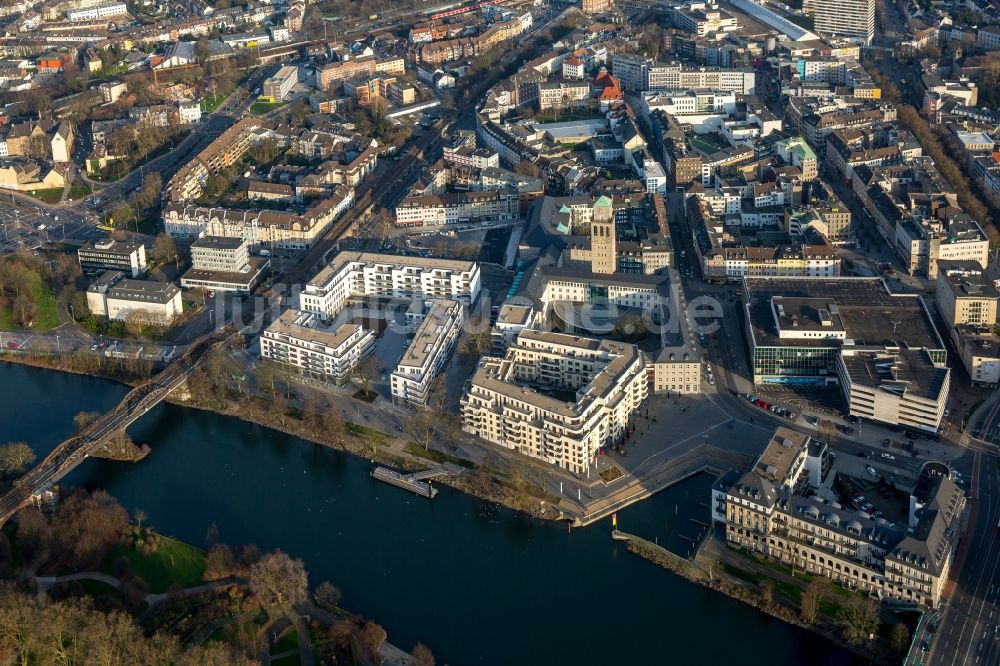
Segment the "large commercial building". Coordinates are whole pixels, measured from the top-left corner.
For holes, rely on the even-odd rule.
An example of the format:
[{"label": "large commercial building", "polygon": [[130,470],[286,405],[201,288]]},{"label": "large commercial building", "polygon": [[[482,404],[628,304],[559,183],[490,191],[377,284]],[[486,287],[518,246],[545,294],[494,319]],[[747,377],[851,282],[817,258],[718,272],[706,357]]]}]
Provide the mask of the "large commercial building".
[{"label": "large commercial building", "polygon": [[742,94],[753,94],[755,90],[755,71],[751,68],[694,67],[677,63],[659,63],[643,57],[631,54],[618,54],[613,57],[612,66],[613,72],[626,90],[633,91],[665,91],[694,90],[731,91]]},{"label": "large commercial building", "polygon": [[113,320],[125,320],[133,316],[140,317],[143,324],[154,325],[163,325],[169,323],[182,312],[181,290],[175,284],[124,278],[124,274],[118,271],[105,271],[88,287],[87,300],[91,313]]},{"label": "large commercial building", "polygon": [[803,8],[808,14],[810,5],[815,21],[814,28],[819,34],[858,39],[866,44],[870,44],[874,37],[875,11],[875,0],[811,0],[804,4]]},{"label": "large commercial building", "polygon": [[554,464],[578,474],[585,474],[593,463],[599,448],[619,441],[630,424],[634,413],[648,396],[648,382],[644,357],[635,345],[576,336],[524,329],[509,346],[503,358],[489,357],[482,359],[461,402],[463,429],[493,443]]},{"label": "large commercial building", "polygon": [[294,368],[306,376],[340,385],[347,382],[354,367],[375,349],[375,335],[358,324],[347,323],[332,327],[325,326],[316,314],[287,310],[262,333],[260,339],[261,357]]},{"label": "large commercial building", "polygon": [[86,274],[93,274],[105,270],[120,271],[129,275],[133,278],[137,278],[145,271],[147,264],[145,248],[144,244],[135,242],[118,241],[108,238],[99,241],[85,243],[78,251],[78,258],[82,271]]},{"label": "large commercial building", "polygon": [[724,525],[727,541],[735,547],[748,550],[813,575],[824,576],[845,587],[866,593],[932,608],[937,608],[954,559],[956,544],[961,533],[966,502],[964,492],[948,477],[946,465],[929,462],[922,470],[910,498],[906,524],[896,525],[831,501],[825,501],[814,494],[828,457],[825,444],[790,429],[779,428],[748,472],[721,479],[713,488],[713,520]]},{"label": "large commercial building", "polygon": [[251,257],[249,253],[249,244],[245,239],[232,237],[204,236],[191,244],[192,267],[181,277],[181,286],[188,288],[202,288],[208,290],[241,293],[250,293],[260,281],[269,265],[268,259]]},{"label": "large commercial building", "polygon": [[835,279],[745,278],[744,317],[752,356],[754,383],[840,385],[852,415],[923,431],[936,432],[943,415],[950,385],[950,372],[946,364],[946,350],[920,296],[891,294],[880,278],[843,278]]},{"label": "large commercial building", "polygon": [[350,296],[359,295],[413,299],[448,299],[468,304],[475,303],[481,287],[479,266],[474,262],[356,252],[341,252],[306,285],[300,296],[301,309],[319,314],[323,318],[331,317],[341,310]]}]

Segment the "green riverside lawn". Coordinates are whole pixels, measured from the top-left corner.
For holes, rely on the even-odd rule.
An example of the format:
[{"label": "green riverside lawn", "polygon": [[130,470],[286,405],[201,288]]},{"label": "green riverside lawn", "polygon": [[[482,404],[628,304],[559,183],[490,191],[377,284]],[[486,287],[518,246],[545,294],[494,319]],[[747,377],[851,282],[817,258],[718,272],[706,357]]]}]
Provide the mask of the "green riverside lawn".
[{"label": "green riverside lawn", "polygon": [[106,556],[101,571],[114,575],[115,562],[122,556],[128,561],[132,572],[143,579],[148,584],[150,593],[164,593],[173,587],[189,587],[202,584],[205,567],[205,553],[194,546],[172,538],[156,534],[158,545],[155,552],[147,553],[122,545],[114,546]]}]

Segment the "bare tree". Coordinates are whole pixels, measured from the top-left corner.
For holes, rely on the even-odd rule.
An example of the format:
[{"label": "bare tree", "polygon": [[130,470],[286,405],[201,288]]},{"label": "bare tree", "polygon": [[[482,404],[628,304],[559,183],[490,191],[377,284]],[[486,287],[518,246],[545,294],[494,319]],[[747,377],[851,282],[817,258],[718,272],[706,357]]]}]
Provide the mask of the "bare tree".
[{"label": "bare tree", "polygon": [[100,414],[96,412],[91,412],[81,411],[74,416],[74,423],[80,432],[99,418]]},{"label": "bare tree", "polygon": [[419,641],[414,647],[410,654],[411,660],[411,666],[435,666],[435,660],[433,655],[428,647]]},{"label": "bare tree", "polygon": [[366,622],[363,626],[360,633],[360,639],[367,653],[369,660],[377,664],[381,664],[382,662],[379,652],[387,637],[385,630],[379,625],[373,622]]},{"label": "bare tree", "polygon": [[291,557],[280,551],[271,551],[249,567],[249,579],[251,589],[264,607],[274,607],[301,602],[307,598],[308,578],[302,561]]},{"label": "bare tree", "polygon": [[902,623],[898,623],[894,625],[890,635],[890,641],[893,648],[900,655],[905,654],[910,645],[911,639],[910,633],[907,627]]},{"label": "bare tree", "polygon": [[323,607],[331,611],[336,608],[340,602],[342,594],[338,588],[328,581],[324,581],[317,588],[315,592],[315,596],[318,603]]},{"label": "bare tree", "polygon": [[22,472],[35,461],[36,457],[35,453],[31,447],[25,442],[13,442],[0,446],[0,473],[7,474],[19,474]]},{"label": "bare tree", "polygon": [[133,513],[133,518],[137,525],[137,529],[141,531],[143,521],[149,517],[146,511],[140,508],[136,508]]},{"label": "bare tree", "polygon": [[433,412],[423,409],[410,416],[406,421],[404,428],[406,433],[410,435],[416,442],[428,450],[430,441],[434,440],[435,432],[435,416]]},{"label": "bare tree", "polygon": [[810,581],[805,591],[802,593],[800,601],[800,614],[802,621],[809,625],[815,624],[818,618],[820,606],[825,596],[826,585],[823,579],[817,576]]},{"label": "bare tree", "polygon": [[868,640],[875,631],[878,625],[878,605],[873,599],[856,597],[849,600],[841,610],[840,619],[844,632],[846,641],[851,645],[857,646]]},{"label": "bare tree", "polygon": [[378,370],[378,361],[372,356],[367,356],[360,361],[353,369],[353,376],[362,384],[362,391],[365,396],[370,396],[371,393],[369,389],[370,382],[376,377]]}]

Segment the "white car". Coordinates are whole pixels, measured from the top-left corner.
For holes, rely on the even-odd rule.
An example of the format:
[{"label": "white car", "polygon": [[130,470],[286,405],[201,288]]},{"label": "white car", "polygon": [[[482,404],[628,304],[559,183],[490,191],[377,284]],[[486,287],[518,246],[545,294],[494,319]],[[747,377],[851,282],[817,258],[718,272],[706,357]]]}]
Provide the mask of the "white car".
[{"label": "white car", "polygon": [[868,474],[875,478],[878,478],[878,474],[875,469],[875,468],[870,465],[866,467]]}]

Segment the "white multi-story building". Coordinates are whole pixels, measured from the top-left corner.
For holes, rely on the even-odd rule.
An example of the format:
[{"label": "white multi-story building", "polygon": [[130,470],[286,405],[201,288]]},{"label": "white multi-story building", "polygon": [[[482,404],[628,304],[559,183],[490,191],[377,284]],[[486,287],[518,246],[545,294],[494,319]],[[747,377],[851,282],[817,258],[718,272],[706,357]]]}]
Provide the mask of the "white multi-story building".
[{"label": "white multi-story building", "polygon": [[286,65],[281,67],[275,75],[269,78],[263,83],[261,99],[272,102],[282,101],[299,81],[299,71],[298,67],[291,65]]},{"label": "white multi-story building", "polygon": [[202,112],[200,103],[195,101],[183,101],[178,104],[178,116],[181,124],[198,124],[201,120]]},{"label": "white multi-story building", "polygon": [[518,190],[507,188],[501,188],[496,190],[480,191],[460,191],[446,192],[440,195],[426,195],[408,196],[400,202],[395,211],[396,223],[397,227],[416,227],[467,224],[475,222],[494,222],[514,220],[520,218]]},{"label": "white multi-story building", "polygon": [[755,90],[755,71],[751,68],[692,67],[676,63],[656,63],[647,66],[644,90],[659,91],[693,90],[702,89],[717,91],[730,91],[742,94],[753,94]]},{"label": "white multi-story building", "polygon": [[242,272],[247,266],[249,259],[249,245],[245,239],[230,237],[205,236],[198,239],[191,244],[192,267],[205,270],[229,272]]},{"label": "white multi-story building", "polygon": [[874,36],[875,10],[875,0],[813,0],[812,5],[815,22],[815,31],[821,34],[859,39],[866,44],[870,44]]},{"label": "white multi-story building", "polygon": [[113,320],[125,320],[134,314],[142,317],[146,324],[167,324],[182,312],[181,290],[175,284],[141,280],[126,279],[120,271],[105,271],[89,287],[87,293],[87,302],[91,313]]},{"label": "white multi-story building", "polygon": [[121,271],[134,278],[138,277],[145,271],[147,263],[145,247],[142,243],[119,241],[109,238],[91,243],[84,244],[78,251],[78,260],[84,273],[90,274],[106,270]]},{"label": "white multi-story building", "polygon": [[450,356],[460,335],[463,321],[463,311],[461,302],[438,299],[430,301],[410,344],[392,373],[390,381],[393,401],[404,406],[421,407],[427,403],[434,378],[439,375]]},{"label": "white multi-story building", "polygon": [[480,289],[480,271],[477,263],[431,258],[352,252],[341,252],[306,285],[300,296],[301,309],[328,318],[340,311],[350,296],[362,295],[412,299],[421,298],[448,299],[470,304],[477,300]]},{"label": "white multi-story building", "polygon": [[[482,360],[472,379],[471,387],[461,400],[463,429],[493,443],[545,461],[579,474],[585,474],[593,463],[600,447],[619,441],[630,424],[634,413],[648,396],[648,382],[644,357],[635,345],[570,335],[524,329],[509,346],[503,358],[487,357]],[[568,400],[555,397],[551,389],[558,389],[573,396]]]},{"label": "white multi-story building", "polygon": [[76,22],[90,21],[128,14],[128,9],[125,3],[115,3],[92,7],[74,9],[66,12],[66,16],[69,21]]},{"label": "white multi-story building", "polygon": [[304,375],[321,380],[341,384],[346,383],[357,364],[374,350],[376,335],[357,324],[346,323],[335,327],[326,327],[315,313],[286,310],[281,317],[270,324],[260,337],[261,357],[294,368]]}]

